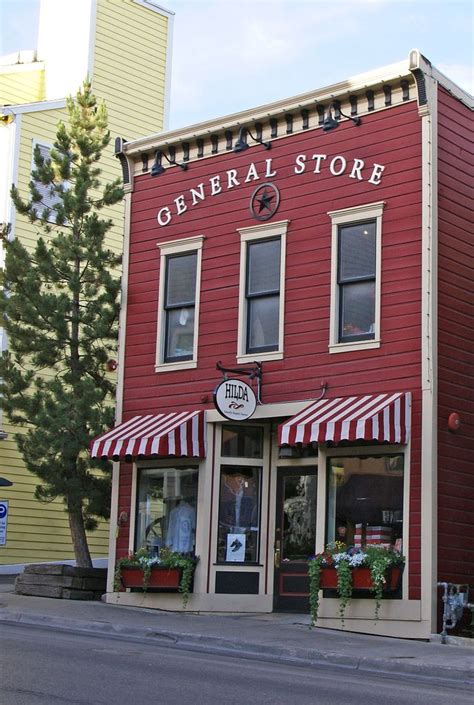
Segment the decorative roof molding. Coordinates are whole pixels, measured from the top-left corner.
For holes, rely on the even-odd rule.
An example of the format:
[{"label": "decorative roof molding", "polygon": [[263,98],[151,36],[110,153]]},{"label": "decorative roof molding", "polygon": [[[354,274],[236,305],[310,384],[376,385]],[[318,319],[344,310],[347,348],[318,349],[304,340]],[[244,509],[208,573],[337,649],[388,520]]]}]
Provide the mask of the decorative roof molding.
[{"label": "decorative roof molding", "polygon": [[183,140],[192,140],[212,133],[231,128],[237,129],[241,126],[268,119],[273,116],[284,115],[293,111],[298,111],[317,102],[332,102],[338,98],[359,91],[399,79],[410,77],[406,60],[371,72],[358,75],[351,78],[316,91],[312,91],[229,115],[166,132],[156,133],[127,143],[125,150],[128,155],[132,155],[177,143]]}]

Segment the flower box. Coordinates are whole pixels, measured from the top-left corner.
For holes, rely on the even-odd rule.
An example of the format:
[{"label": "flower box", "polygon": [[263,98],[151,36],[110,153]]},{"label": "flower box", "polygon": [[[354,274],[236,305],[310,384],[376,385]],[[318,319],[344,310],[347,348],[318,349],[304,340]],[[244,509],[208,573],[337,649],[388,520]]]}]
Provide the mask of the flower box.
[{"label": "flower box", "polygon": [[172,568],[155,566],[157,567],[152,567],[148,581],[144,585],[144,570],[138,567],[123,567],[121,570],[121,581],[124,587],[143,590],[155,590],[165,592],[178,592],[182,575],[182,568]]},{"label": "flower box", "polygon": [[[354,567],[352,570],[352,586],[353,590],[370,590],[372,586],[371,572],[369,567]],[[403,570],[403,565],[398,566],[392,566],[388,568],[385,575],[386,581],[383,590],[385,592],[392,592],[397,590],[399,586],[401,577]],[[320,584],[320,589],[337,589],[337,570],[333,567],[321,567]]]}]

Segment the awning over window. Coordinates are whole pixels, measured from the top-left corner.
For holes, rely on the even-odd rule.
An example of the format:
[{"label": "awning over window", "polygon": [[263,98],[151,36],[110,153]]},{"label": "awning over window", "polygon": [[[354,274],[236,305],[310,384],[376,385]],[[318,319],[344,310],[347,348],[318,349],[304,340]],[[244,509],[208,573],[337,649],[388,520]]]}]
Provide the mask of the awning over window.
[{"label": "awning over window", "polygon": [[123,459],[128,456],[133,457],[171,456],[204,458],[206,453],[205,437],[204,410],[190,412],[174,412],[167,414],[136,416],[127,421],[120,424],[110,431],[93,440],[90,445],[90,452],[92,457],[113,459]]},{"label": "awning over window", "polygon": [[279,426],[279,445],[290,445],[315,443],[363,440],[394,443],[408,443],[411,423],[411,393],[394,393],[330,399],[324,399],[314,402],[301,412]]}]

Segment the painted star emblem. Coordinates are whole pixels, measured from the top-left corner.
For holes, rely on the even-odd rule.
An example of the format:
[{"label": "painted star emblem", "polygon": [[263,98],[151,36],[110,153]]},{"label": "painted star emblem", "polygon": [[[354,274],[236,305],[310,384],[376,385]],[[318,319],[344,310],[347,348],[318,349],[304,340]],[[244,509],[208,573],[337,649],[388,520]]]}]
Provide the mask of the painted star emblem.
[{"label": "painted star emblem", "polygon": [[269,190],[264,190],[261,196],[254,199],[260,204],[258,211],[260,213],[265,210],[272,210],[271,204],[275,197]]},{"label": "painted star emblem", "polygon": [[275,214],[279,206],[280,198],[279,192],[276,186],[271,183],[265,183],[256,188],[252,196],[250,202],[250,212],[255,219],[262,221],[267,220]]}]

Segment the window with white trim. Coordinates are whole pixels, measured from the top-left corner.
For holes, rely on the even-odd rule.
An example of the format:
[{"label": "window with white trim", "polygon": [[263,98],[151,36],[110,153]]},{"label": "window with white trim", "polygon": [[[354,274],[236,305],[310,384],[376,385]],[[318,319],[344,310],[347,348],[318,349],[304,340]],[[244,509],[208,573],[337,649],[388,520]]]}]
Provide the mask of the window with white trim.
[{"label": "window with white trim", "polygon": [[160,285],[156,371],[196,367],[197,363],[197,338],[199,311],[201,259],[203,236],[174,242],[159,244],[161,256],[160,261]]},{"label": "window with white trim", "polygon": [[332,222],[332,264],[330,341],[329,348],[330,352],[336,352],[376,347],[380,347],[380,301],[381,279],[381,233],[383,202],[328,213]]},{"label": "window with white trim", "polygon": [[241,258],[239,314],[238,349],[237,362],[246,362],[250,360],[262,360],[281,359],[283,355],[283,331],[285,262],[287,221],[238,229],[241,236]]},{"label": "window with white trim", "polygon": [[[56,214],[53,207],[61,202],[61,198],[57,192],[52,188],[50,184],[44,184],[39,181],[35,180],[34,185],[41,197],[41,200],[35,205],[35,211],[38,217],[42,216],[43,212],[47,209],[51,211],[48,216],[48,222],[56,222]],[[36,147],[38,147],[42,158],[45,162],[50,159],[51,146],[33,140],[33,148],[32,169],[37,169],[34,160],[34,151]],[[63,182],[63,186],[66,190],[68,186],[67,182]]]}]

